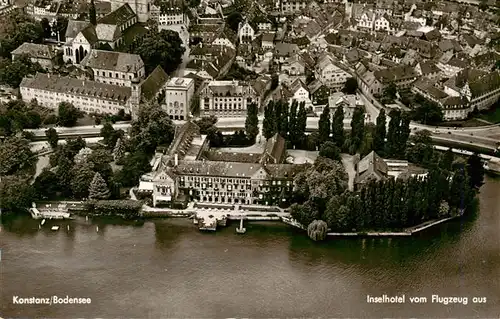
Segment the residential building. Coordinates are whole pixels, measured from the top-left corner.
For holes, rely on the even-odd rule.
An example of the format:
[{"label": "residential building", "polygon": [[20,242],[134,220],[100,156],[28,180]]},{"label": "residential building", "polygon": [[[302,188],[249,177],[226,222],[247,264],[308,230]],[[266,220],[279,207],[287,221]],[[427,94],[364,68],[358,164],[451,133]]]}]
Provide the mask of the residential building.
[{"label": "residential building", "polygon": [[308,1],[304,0],[280,0],[280,9],[282,13],[287,15],[290,14],[298,13],[299,12],[307,7]]},{"label": "residential building", "polygon": [[375,21],[376,17],[374,13],[370,11],[365,11],[361,16],[357,22],[357,28],[360,29],[369,30],[373,30],[375,25]]},{"label": "residential building", "polygon": [[238,32],[238,38],[240,43],[251,43],[255,38],[255,31],[252,27],[247,21],[244,21],[239,23]]},{"label": "residential building", "polygon": [[296,54],[291,57],[287,59],[281,67],[282,71],[289,75],[295,76],[304,75],[305,73],[305,64],[299,54]]},{"label": "residential building", "polygon": [[316,79],[308,85],[308,90],[310,94],[310,98],[313,105],[320,105],[322,106],[328,104],[330,93],[331,90],[319,80],[317,79]]},{"label": "residential building", "polygon": [[25,42],[13,51],[11,52],[12,60],[13,61],[24,55],[28,56],[33,63],[38,63],[44,68],[48,70],[52,69],[56,64],[57,53],[48,45],[38,44]]},{"label": "residential building", "polygon": [[258,104],[259,100],[252,86],[247,83],[234,80],[232,81],[209,81],[203,86],[200,92],[200,115],[203,116],[215,115],[221,117],[229,117],[246,116],[247,110],[247,106],[252,103]]},{"label": "residential building", "polygon": [[289,91],[292,95],[289,99],[289,105],[290,105],[295,101],[299,103],[299,104],[303,102],[305,103],[306,107],[311,105],[312,104],[311,100],[309,96],[309,92],[307,86],[300,79],[296,79],[290,86],[288,89]]},{"label": "residential building", "polygon": [[34,77],[24,78],[20,85],[20,92],[23,101],[28,102],[34,99],[42,106],[56,110],[61,102],[67,102],[71,103],[78,109],[84,112],[89,112],[115,114],[121,109],[130,114],[133,93],[131,87],[120,86],[102,83],[94,81],[81,80],[73,78],[47,74],[37,73]]},{"label": "residential building", "polygon": [[185,78],[173,77],[166,86],[165,91],[165,110],[169,115],[171,119],[178,120],[184,120],[188,118],[190,113],[191,100],[192,100],[194,92],[194,80],[190,78]]},{"label": "residential building", "polygon": [[399,179],[405,179],[415,177],[420,179],[425,178],[428,174],[427,170],[402,160],[385,159],[381,157],[373,151],[372,151],[362,159],[355,163],[356,176],[355,179],[355,187],[358,188],[363,186],[371,180],[377,181],[386,180],[390,178]]},{"label": "residential building", "polygon": [[190,20],[184,9],[184,5],[183,1],[177,0],[172,0],[170,1],[166,1],[160,2],[158,10],[158,20],[159,28],[162,29],[165,27],[176,25],[184,25],[189,28]]},{"label": "residential building", "polygon": [[417,79],[418,75],[413,68],[409,66],[404,65],[402,66],[398,66],[381,70],[375,71],[374,74],[375,79],[382,84],[382,86],[388,85],[389,83],[393,83],[399,87],[407,87]]},{"label": "residential building", "polygon": [[145,70],[143,61],[139,55],[119,52],[99,50],[93,50],[81,61],[80,65],[91,69],[93,73],[95,81],[116,85],[132,87],[133,85],[138,83],[145,78]]},{"label": "residential building", "polygon": [[441,69],[432,61],[428,61],[424,62],[421,62],[416,65],[415,70],[419,75],[426,77],[430,79],[434,79],[438,78],[441,73]]},{"label": "residential building", "polygon": [[351,77],[350,73],[345,71],[338,65],[334,63],[334,60],[331,55],[325,54],[319,58],[316,66],[316,70],[317,78],[324,84],[331,89],[335,91],[340,91],[343,87],[347,79]]},{"label": "residential building", "polygon": [[295,44],[280,42],[275,45],[274,50],[274,59],[276,63],[283,64],[287,59],[300,52],[300,51],[299,47]]},{"label": "residential building", "polygon": [[274,44],[275,34],[273,33],[264,33],[262,36],[261,41],[261,45],[262,49],[267,50],[271,50],[274,48]]},{"label": "residential building", "polygon": [[364,110],[364,104],[357,95],[348,95],[341,92],[335,92],[329,96],[328,103],[330,110],[331,117],[339,107],[343,107],[344,117],[346,119],[352,119],[353,114],[356,107],[362,107]]}]

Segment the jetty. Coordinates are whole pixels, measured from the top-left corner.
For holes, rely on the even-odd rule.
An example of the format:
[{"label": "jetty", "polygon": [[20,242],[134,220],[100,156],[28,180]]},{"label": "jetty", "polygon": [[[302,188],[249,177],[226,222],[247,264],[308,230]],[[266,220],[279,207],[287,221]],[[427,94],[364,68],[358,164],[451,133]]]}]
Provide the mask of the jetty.
[{"label": "jetty", "polygon": [[71,215],[68,211],[67,206],[63,204],[58,205],[57,208],[52,208],[52,206],[48,205],[44,208],[37,208],[35,203],[32,203],[32,207],[29,210],[31,215],[33,219],[71,219]]}]

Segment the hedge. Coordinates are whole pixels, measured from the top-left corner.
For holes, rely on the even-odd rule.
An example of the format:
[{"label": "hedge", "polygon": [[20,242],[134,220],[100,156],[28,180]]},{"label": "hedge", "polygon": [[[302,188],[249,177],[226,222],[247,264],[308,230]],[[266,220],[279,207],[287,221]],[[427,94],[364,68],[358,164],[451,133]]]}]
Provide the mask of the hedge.
[{"label": "hedge", "polygon": [[130,200],[103,200],[101,201],[90,201],[86,203],[87,212],[92,215],[99,216],[119,216],[125,219],[134,219],[140,217],[140,211],[142,207],[142,202],[138,201]]}]

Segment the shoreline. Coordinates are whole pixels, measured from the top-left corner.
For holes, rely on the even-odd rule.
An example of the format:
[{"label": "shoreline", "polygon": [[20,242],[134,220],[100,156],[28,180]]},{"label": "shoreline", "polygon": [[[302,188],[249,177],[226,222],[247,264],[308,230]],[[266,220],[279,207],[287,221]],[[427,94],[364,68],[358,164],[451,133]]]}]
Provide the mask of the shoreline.
[{"label": "shoreline", "polygon": [[[424,222],[401,231],[371,231],[349,232],[327,232],[327,237],[408,237],[430,228],[457,218],[462,216],[462,214],[458,215]],[[237,211],[231,215],[228,211],[226,215],[227,219],[232,221],[239,220],[243,217],[248,221],[279,221],[282,223],[307,232],[307,228],[292,219],[288,213],[287,216],[280,216],[277,214],[269,212],[243,211]],[[196,209],[190,208],[182,210],[178,210],[169,208],[154,208],[148,206],[147,210],[142,209],[138,219],[146,220],[168,218],[184,218],[189,219],[193,218],[196,213]],[[69,211],[73,211],[76,215],[80,215],[81,211],[78,206],[73,204],[81,204],[81,202],[71,201],[59,201],[59,203],[64,203],[69,204]]]}]

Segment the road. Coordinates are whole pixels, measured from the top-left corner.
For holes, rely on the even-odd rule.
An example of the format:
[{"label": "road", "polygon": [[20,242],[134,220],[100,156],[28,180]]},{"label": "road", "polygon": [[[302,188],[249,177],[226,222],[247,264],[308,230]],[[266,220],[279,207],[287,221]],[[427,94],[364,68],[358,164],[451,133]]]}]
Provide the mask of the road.
[{"label": "road", "polygon": [[[454,129],[453,127],[440,127],[438,128],[411,122],[410,126],[411,130],[411,134],[415,134],[418,130],[429,130],[434,138],[444,141],[451,141],[468,146],[473,145],[490,149],[496,148],[498,139],[489,137],[490,136],[500,136],[500,126],[496,125],[479,127]],[[99,136],[102,125],[84,126],[68,128],[60,127],[56,128],[61,138],[70,137],[74,137],[80,135],[87,137],[95,137]],[[221,129],[228,130],[244,129],[245,123],[245,118],[219,118],[216,126]],[[318,130],[318,125],[319,117],[307,117],[307,126],[308,130]],[[26,130],[33,133],[37,138],[45,138],[45,129],[36,129],[32,130]],[[130,123],[119,123],[112,125],[116,130],[121,129],[126,131],[130,128]],[[259,116],[259,122],[260,134],[262,134],[262,130],[263,116]],[[344,127],[350,130],[350,119],[344,120]],[[181,125],[186,121],[173,121],[175,125]],[[371,120],[376,120],[372,116]]]}]

